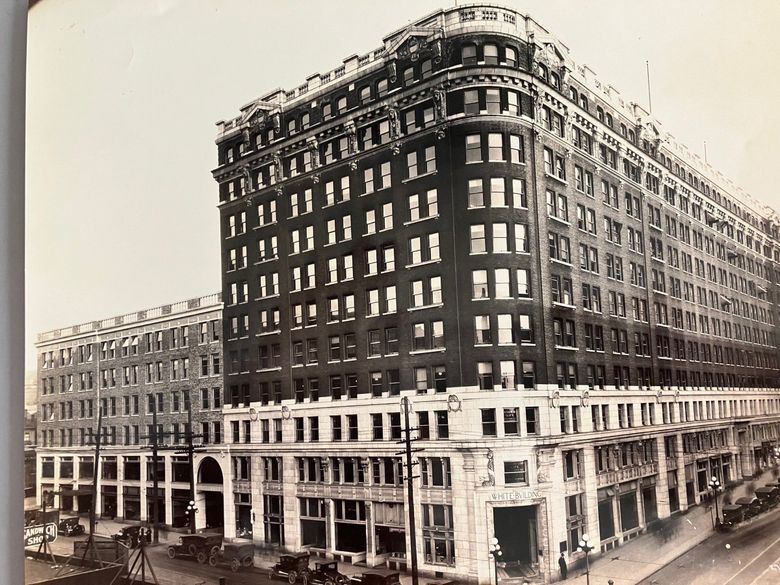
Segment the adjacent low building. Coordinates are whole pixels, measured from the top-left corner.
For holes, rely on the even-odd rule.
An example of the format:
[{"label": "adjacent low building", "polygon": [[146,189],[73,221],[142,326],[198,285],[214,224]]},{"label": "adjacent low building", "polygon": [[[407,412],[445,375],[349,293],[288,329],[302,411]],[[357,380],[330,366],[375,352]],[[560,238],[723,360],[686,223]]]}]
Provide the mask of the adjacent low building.
[{"label": "adjacent low building", "polygon": [[497,537],[504,555],[499,578],[553,579],[561,551],[571,563],[583,560],[576,543],[586,532],[604,552],[646,531],[654,522],[702,501],[713,474],[723,482],[737,481],[773,463],[770,450],[778,441],[780,402],[777,342],[780,222],[776,213],[753,200],[673,138],[649,113],[573,60],[566,46],[530,17],[491,3],[438,10],[385,37],[381,46],[287,91],[275,91],[242,107],[237,117],[217,123],[218,168],[225,331],[225,437],[232,461],[225,521],[226,535],[251,537],[258,543],[375,565],[407,566],[410,558],[408,504],[399,442],[403,433],[402,397],[410,398],[414,431],[417,544],[421,571],[487,583],[494,579],[489,540]]},{"label": "adjacent low building", "polygon": [[[195,444],[216,448],[224,443],[222,409],[222,305],[219,293],[39,334],[36,346],[38,350],[39,415],[37,460],[38,504],[44,491],[55,492],[49,503],[64,512],[87,512],[91,506],[98,413],[102,410],[102,433],[95,510],[99,517],[152,521],[154,496],[151,442],[155,409],[157,417],[159,444],[166,449],[159,452],[159,522],[172,526],[187,525],[186,508],[192,497],[190,461],[184,449],[189,421],[189,403]],[[222,473],[214,459],[200,452],[194,457],[198,526],[222,526]]]}]

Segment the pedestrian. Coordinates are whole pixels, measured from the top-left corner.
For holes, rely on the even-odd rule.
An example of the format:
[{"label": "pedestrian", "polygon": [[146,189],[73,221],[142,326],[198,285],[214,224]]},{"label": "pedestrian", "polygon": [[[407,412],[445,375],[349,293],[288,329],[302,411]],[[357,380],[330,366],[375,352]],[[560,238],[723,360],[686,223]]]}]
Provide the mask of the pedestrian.
[{"label": "pedestrian", "polygon": [[565,554],[562,552],[559,558],[558,562],[560,569],[561,575],[563,580],[566,580],[568,575],[568,570],[567,563],[565,558]]}]

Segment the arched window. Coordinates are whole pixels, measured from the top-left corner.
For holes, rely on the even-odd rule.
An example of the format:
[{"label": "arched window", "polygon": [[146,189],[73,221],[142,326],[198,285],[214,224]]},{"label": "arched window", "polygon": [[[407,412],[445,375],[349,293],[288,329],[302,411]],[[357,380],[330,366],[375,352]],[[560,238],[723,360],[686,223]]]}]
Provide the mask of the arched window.
[{"label": "arched window", "polygon": [[570,87],[569,90],[569,96],[570,100],[574,102],[576,104],[578,101],[578,93],[575,87]]},{"label": "arched window", "polygon": [[331,106],[330,102],[327,102],[322,104],[322,120],[326,120],[331,117],[332,109],[331,111]]},{"label": "arched window", "polygon": [[517,67],[517,50],[512,47],[506,47],[505,50],[506,61],[506,65],[510,67]]},{"label": "arched window", "polygon": [[588,111],[588,107],[589,105],[587,96],[583,95],[580,95],[580,107],[586,111]]},{"label": "arched window", "polygon": [[293,118],[288,121],[287,128],[288,135],[291,134],[295,133],[297,128],[296,124],[296,120]]},{"label": "arched window", "polygon": [[597,117],[599,121],[604,122],[604,112],[602,107],[601,106],[597,106]]},{"label": "arched window", "polygon": [[613,119],[611,114],[607,112],[605,115],[605,123],[611,128],[613,125]]},{"label": "arched window", "polygon": [[476,45],[472,44],[467,44],[462,46],[461,51],[461,61],[464,66],[476,65],[477,61],[477,56]]},{"label": "arched window", "polygon": [[538,66],[538,75],[542,80],[547,81],[548,79],[548,70],[546,66],[540,63]]},{"label": "arched window", "polygon": [[498,49],[497,45],[493,44],[484,44],[484,63],[487,65],[498,65]]},{"label": "arched window", "polygon": [[627,128],[625,124],[621,122],[620,127],[620,131],[622,136],[625,137],[627,136]]},{"label": "arched window", "polygon": [[345,112],[347,108],[347,100],[346,96],[342,96],[337,99],[336,104],[336,113],[339,114]]},{"label": "arched window", "polygon": [[378,81],[376,85],[376,93],[377,97],[382,97],[387,93],[388,89],[388,79],[384,78]]},{"label": "arched window", "polygon": [[631,143],[635,143],[636,139],[636,137],[635,133],[633,129],[629,129],[628,132],[628,138]]},{"label": "arched window", "polygon": [[359,98],[360,104],[364,104],[370,101],[371,97],[371,90],[370,86],[365,86],[360,89],[359,94]]},{"label": "arched window", "polygon": [[430,77],[432,72],[432,63],[430,59],[425,59],[421,64],[421,78],[426,79]]},{"label": "arched window", "polygon": [[550,84],[553,88],[558,89],[560,89],[560,79],[559,75],[554,72],[550,72]]}]

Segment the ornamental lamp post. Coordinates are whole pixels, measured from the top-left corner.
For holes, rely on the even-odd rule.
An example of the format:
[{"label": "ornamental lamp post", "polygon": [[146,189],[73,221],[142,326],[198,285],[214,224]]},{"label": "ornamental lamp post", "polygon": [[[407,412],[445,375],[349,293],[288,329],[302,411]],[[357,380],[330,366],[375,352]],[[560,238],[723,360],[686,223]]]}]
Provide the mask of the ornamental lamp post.
[{"label": "ornamental lamp post", "polygon": [[494,567],[495,581],[496,585],[498,585],[498,563],[499,559],[502,555],[501,547],[497,538],[494,537],[490,539],[489,555],[490,554],[494,561]]},{"label": "ornamental lamp post", "polygon": [[713,475],[708,485],[711,490],[712,490],[714,498],[715,514],[714,526],[717,527],[718,524],[720,524],[720,520],[718,504],[718,492],[722,490],[722,487],[720,481],[717,477]]},{"label": "ornamental lamp post", "polygon": [[198,510],[193,500],[190,500],[187,507],[185,513],[188,517],[189,523],[190,523],[191,533],[195,533],[195,515]]},{"label": "ornamental lamp post", "polygon": [[590,585],[589,576],[589,554],[595,547],[591,545],[588,534],[583,534],[582,538],[579,541],[577,550],[585,553],[586,563],[586,581],[587,585]]}]

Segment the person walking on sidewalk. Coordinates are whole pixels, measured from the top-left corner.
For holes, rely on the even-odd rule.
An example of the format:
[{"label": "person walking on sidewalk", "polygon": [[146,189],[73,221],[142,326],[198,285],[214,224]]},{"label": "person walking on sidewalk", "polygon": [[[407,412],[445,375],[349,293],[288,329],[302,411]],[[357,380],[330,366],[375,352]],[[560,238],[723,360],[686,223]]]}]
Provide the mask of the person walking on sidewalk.
[{"label": "person walking on sidewalk", "polygon": [[563,580],[566,580],[568,575],[568,570],[567,563],[565,559],[565,555],[562,551],[558,561],[560,569],[561,575]]}]

